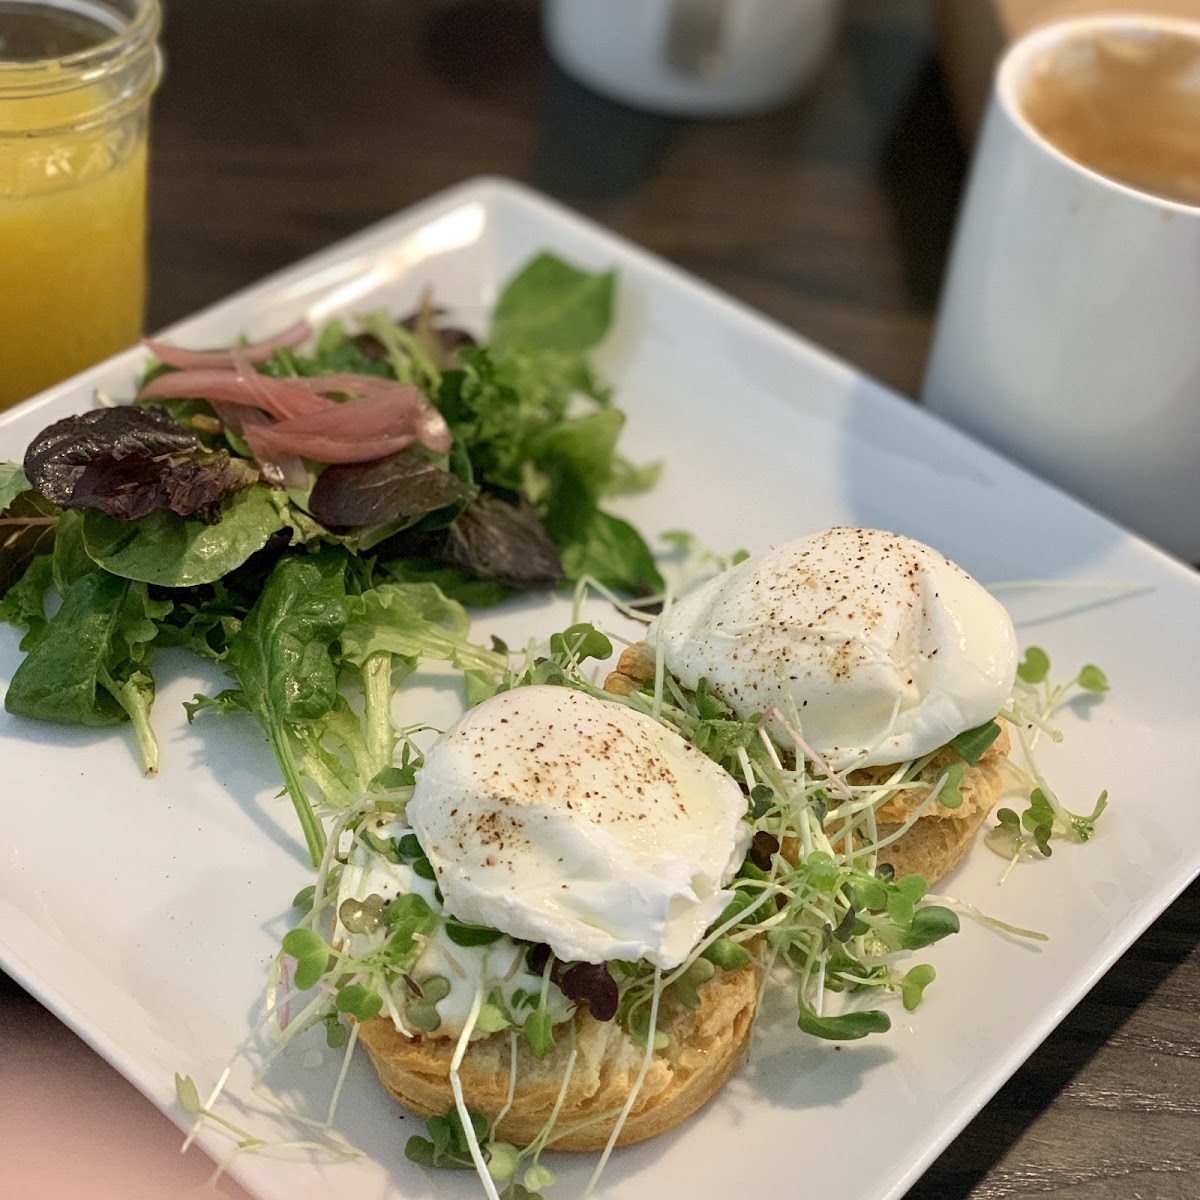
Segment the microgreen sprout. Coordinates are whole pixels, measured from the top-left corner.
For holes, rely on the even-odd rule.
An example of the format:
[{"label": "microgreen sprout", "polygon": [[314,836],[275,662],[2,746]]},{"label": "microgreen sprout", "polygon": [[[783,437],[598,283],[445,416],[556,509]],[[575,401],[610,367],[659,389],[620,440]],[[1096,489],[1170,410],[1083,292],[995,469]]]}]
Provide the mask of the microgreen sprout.
[{"label": "microgreen sprout", "polygon": [[[834,771],[808,742],[795,706],[742,720],[702,681],[690,690],[664,671],[659,654],[654,679],[635,680],[627,694],[610,695],[584,673],[613,653],[613,639],[579,619],[542,648],[528,648],[516,669],[488,683],[489,692],[544,682],[577,689],[652,716],[726,768],[743,787],[750,830],[748,855],[729,885],[730,901],[684,961],[667,972],[643,962],[563,963],[543,944],[516,943],[527,971],[526,986],[505,989],[477,979],[468,1017],[458,1032],[449,1078],[456,1103],[407,1143],[406,1156],[424,1167],[474,1168],[491,1200],[538,1200],[554,1178],[539,1156],[557,1139],[573,1132],[559,1122],[577,1057],[572,1012],[586,1005],[596,1020],[615,1020],[642,1052],[641,1069],[622,1111],[589,1117],[617,1121],[583,1196],[592,1192],[655,1055],[670,1044],[659,1018],[664,1005],[698,1009],[713,978],[752,965],[762,980],[786,981],[793,990],[798,1030],[822,1040],[857,1040],[888,1031],[893,1019],[876,998],[891,993],[907,1012],[916,1010],[937,976],[933,965],[907,957],[959,931],[961,912],[1007,936],[1038,940],[1045,935],[999,922],[965,901],[931,894],[922,875],[898,875],[887,861],[887,847],[938,807],[951,813],[968,802],[967,772],[1004,732],[998,720],[961,733],[945,748],[880,772]],[[402,734],[401,765],[334,821],[315,884],[296,898],[300,919],[283,939],[284,1007],[310,993],[280,1035],[282,1045],[315,1026],[353,1047],[359,1023],[383,1015],[403,1030],[442,1030],[439,1004],[452,990],[448,976],[421,964],[430,937],[444,935],[443,946],[488,956],[508,936],[445,914],[428,857],[402,818],[419,757]],[[1031,647],[1021,663],[1017,686],[1003,714],[1024,759],[1018,776],[1027,804],[999,809],[988,842],[1016,861],[1027,854],[1048,856],[1054,837],[1086,842],[1105,806],[1104,794],[1087,816],[1066,810],[1032,760],[1039,735],[1057,736],[1050,716],[1075,693],[1101,694],[1108,686],[1102,672],[1089,665],[1066,685],[1051,684],[1046,652]],[[523,1149],[503,1141],[503,1122],[517,1087],[517,1049],[523,1045],[538,1059],[564,1062],[558,1098],[542,1131]],[[458,1072],[472,1035],[507,1037],[512,1050],[507,1101],[490,1119],[471,1110]],[[423,883],[426,892],[340,896],[339,884],[354,843]],[[896,797],[904,799],[904,819],[876,815]],[[201,1112],[199,1097],[185,1087],[182,1095]]]},{"label": "microgreen sprout", "polygon": [[1067,683],[1052,683],[1050,657],[1038,646],[1029,647],[1018,667],[1015,691],[1003,715],[1010,721],[1022,762],[1006,761],[1007,770],[1015,776],[1028,801],[1020,811],[1007,805],[996,810],[996,824],[985,836],[985,844],[1009,861],[1000,882],[1006,880],[1014,866],[1023,859],[1051,857],[1054,837],[1082,843],[1092,838],[1096,824],[1108,804],[1107,791],[1101,792],[1090,814],[1074,813],[1062,804],[1037,764],[1034,753],[1038,740],[1043,734],[1058,742],[1062,734],[1052,722],[1053,715],[1070,699],[1081,692],[1090,697],[1101,697],[1110,687],[1106,674],[1094,664],[1086,664]]}]

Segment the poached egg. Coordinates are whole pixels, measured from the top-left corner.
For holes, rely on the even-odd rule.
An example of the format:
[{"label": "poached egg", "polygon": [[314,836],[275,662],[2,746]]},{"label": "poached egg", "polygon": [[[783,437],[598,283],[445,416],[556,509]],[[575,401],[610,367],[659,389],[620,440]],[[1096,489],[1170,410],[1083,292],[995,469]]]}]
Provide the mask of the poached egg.
[{"label": "poached egg", "polygon": [[501,693],[470,710],[428,750],[405,813],[433,868],[448,911],[459,920],[548,945],[561,961],[645,960],[666,970],[680,964],[731,899],[727,886],[744,859],[751,835],[742,790],[727,773],[669,728],[625,706],[561,687],[529,686]]},{"label": "poached egg", "polygon": [[881,530],[841,527],[792,541],[738,564],[682,598],[651,625],[646,639],[662,652],[666,667],[687,687],[694,689],[702,679],[742,719],[774,709],[797,715],[804,740],[835,770],[901,762],[934,751],[962,732],[991,720],[1006,702],[1014,682],[1018,653],[1012,622],[1002,605],[959,567],[921,542]]}]

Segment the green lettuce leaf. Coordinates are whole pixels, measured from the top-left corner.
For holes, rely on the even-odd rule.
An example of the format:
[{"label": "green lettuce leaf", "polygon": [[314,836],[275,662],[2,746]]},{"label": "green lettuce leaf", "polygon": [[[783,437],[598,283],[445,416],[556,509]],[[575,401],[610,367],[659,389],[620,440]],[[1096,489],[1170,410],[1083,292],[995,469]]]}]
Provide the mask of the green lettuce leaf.
[{"label": "green lettuce leaf", "polygon": [[489,344],[502,348],[524,347],[581,353],[597,345],[608,332],[612,320],[615,278],[613,271],[595,274],[580,270],[549,253],[542,253],[533,259],[505,285],[494,309]]},{"label": "green lettuce leaf", "polygon": [[282,496],[264,486],[254,486],[236,493],[222,504],[218,521],[207,522],[194,517],[181,517],[165,509],[131,522],[89,509],[84,516],[83,535],[85,548],[91,559],[115,575],[168,587],[187,587],[212,583],[242,565],[251,555],[264,547],[273,533],[285,527]]}]

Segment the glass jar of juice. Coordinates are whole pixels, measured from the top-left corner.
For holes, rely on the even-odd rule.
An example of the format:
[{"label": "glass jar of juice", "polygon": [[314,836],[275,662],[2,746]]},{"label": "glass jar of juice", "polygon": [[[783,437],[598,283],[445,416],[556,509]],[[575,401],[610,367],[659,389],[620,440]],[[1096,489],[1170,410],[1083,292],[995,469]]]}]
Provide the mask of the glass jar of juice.
[{"label": "glass jar of juice", "polygon": [[149,101],[160,75],[158,0],[0,0],[0,409],[18,401],[135,341],[141,330],[145,298],[146,155]]}]

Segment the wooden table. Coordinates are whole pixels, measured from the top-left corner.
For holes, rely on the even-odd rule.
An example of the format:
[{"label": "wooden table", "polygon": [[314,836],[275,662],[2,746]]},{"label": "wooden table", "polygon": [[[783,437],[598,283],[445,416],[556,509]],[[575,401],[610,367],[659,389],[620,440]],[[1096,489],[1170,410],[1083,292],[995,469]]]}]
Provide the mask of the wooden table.
[{"label": "wooden table", "polygon": [[[166,0],[167,71],[154,118],[150,327],[158,327],[463,178],[490,172],[520,178],[737,296],[904,393],[918,390],[964,166],[936,66],[930,13],[922,0],[851,0],[838,51],[801,103],[769,116],[737,121],[689,122],[632,111],[586,91],[552,67],[540,43],[537,3],[523,0]],[[909,1200],[991,1200],[1059,1196],[1079,1200],[1183,1200],[1200,1196],[1200,890],[1195,883],[1146,933],[929,1170]],[[0,1157],[0,1196],[173,1196],[182,1182],[204,1178],[204,1162],[177,1162],[175,1129],[23,992],[0,978],[0,1148],[14,1129],[38,1126],[49,1148],[37,1167]],[[56,1187],[74,1163],[77,1188]]]}]

